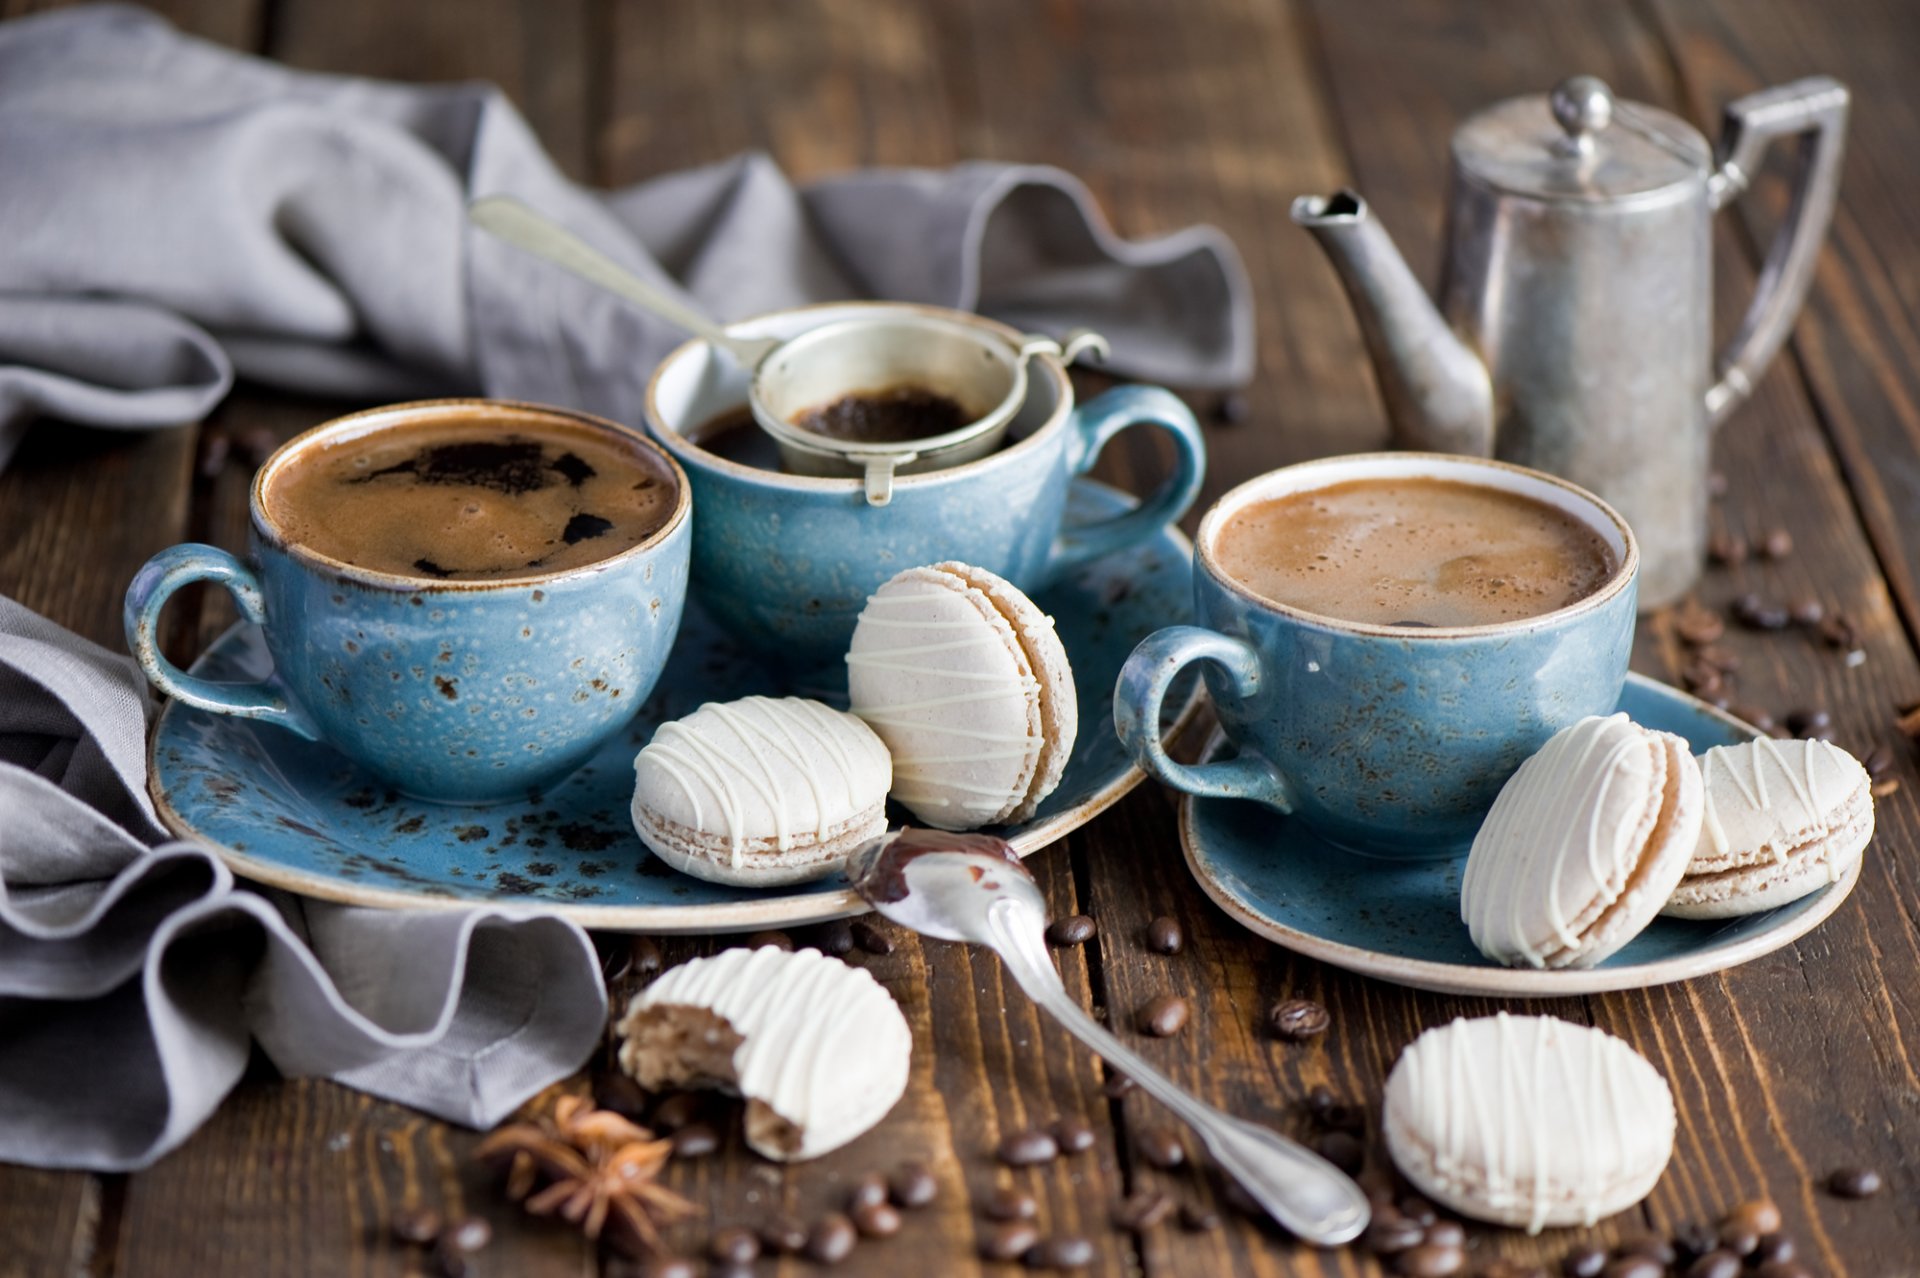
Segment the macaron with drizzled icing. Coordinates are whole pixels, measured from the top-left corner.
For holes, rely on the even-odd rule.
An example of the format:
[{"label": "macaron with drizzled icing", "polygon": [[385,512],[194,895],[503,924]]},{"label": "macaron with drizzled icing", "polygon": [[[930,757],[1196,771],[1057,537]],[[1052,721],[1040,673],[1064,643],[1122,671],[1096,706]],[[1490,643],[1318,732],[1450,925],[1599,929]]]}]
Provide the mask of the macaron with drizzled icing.
[{"label": "macaron with drizzled icing", "polygon": [[885,831],[885,800],[892,776],[888,750],[860,719],[812,700],[755,696],[728,703],[708,703],[684,718],[661,725],[636,758],[632,818],[638,835],[654,854],[677,870],[714,882],[747,887],[777,886],[821,878],[839,869],[858,846]]},{"label": "macaron with drizzled icing", "polygon": [[1027,820],[1058,785],[1077,736],[1077,702],[1071,667],[1052,620],[1012,584],[984,569],[951,561],[900,572],[871,596],[859,617],[847,656],[851,710],[873,728],[893,754],[895,798],[925,824],[950,831]]},{"label": "macaron with drizzled icing", "polygon": [[1498,964],[1539,968],[1592,967],[1622,948],[1647,926],[1672,896],[1695,850],[1703,817],[1702,778],[1686,742],[1677,735],[1650,730],[1617,715],[1585,718],[1554,735],[1507,780],[1472,845],[1462,881],[1460,910],[1478,950]]},{"label": "macaron with drizzled icing", "polygon": [[1704,816],[1698,841],[1684,875],[1662,913],[1679,918],[1722,919],[1760,912],[1790,903],[1844,877],[1860,860],[1875,828],[1870,776],[1853,755],[1830,743],[1811,739],[1782,742],[1763,737],[1742,744],[1712,748],[1700,760],[1704,786]]},{"label": "macaron with drizzled icing", "polygon": [[1469,1217],[1537,1232],[1548,1226],[1586,1226],[1630,1207],[1649,1195],[1671,1158],[1677,1118],[1669,1086],[1654,1067],[1628,1044],[1601,1030],[1547,1017],[1515,1017],[1502,1013],[1429,1029],[1404,1050],[1386,1082],[1383,1116],[1385,1143],[1396,1166],[1424,1195]]}]

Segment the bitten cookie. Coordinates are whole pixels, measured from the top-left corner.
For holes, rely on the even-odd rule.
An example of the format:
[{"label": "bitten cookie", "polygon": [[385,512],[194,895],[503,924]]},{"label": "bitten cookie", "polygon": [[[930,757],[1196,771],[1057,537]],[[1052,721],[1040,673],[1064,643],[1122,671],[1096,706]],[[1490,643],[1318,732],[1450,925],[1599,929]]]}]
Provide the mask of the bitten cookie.
[{"label": "bitten cookie", "polygon": [[860,719],[811,700],[755,696],[728,703],[709,703],[682,719],[661,725],[636,758],[632,817],[639,836],[655,854],[678,870],[715,882],[756,888],[820,879],[842,866],[855,847],[885,831],[885,800],[892,778],[887,748]]},{"label": "bitten cookie", "polygon": [[1668,1085],[1652,1065],[1626,1043],[1600,1030],[1546,1017],[1512,1017],[1503,1013],[1429,1029],[1404,1050],[1386,1082],[1383,1123],[1387,1149],[1402,1173],[1427,1196],[1469,1217],[1539,1232],[1545,1226],[1591,1225],[1638,1202],[1650,1193],[1671,1157],[1677,1118]]},{"label": "bitten cookie", "polygon": [[1059,783],[1077,735],[1077,704],[1072,671],[1051,620],[1012,584],[981,568],[950,562],[902,571],[871,596],[858,621],[848,657],[851,709],[877,731],[894,755],[894,798],[926,824],[949,831],[1028,819]]},{"label": "bitten cookie", "polygon": [[813,1158],[848,1143],[878,1123],[905,1092],[909,1071],[912,1034],[893,997],[869,973],[812,949],[789,952],[770,946],[753,950],[733,949],[671,968],[633,998],[617,1027],[620,1066],[644,1087],[717,1088],[746,1098],[745,1136],[750,1147],[769,1159],[788,1162]]},{"label": "bitten cookie", "polygon": [[1461,909],[1475,945],[1489,958],[1506,965],[1546,968],[1595,966],[1638,935],[1668,901],[1687,866],[1699,835],[1703,807],[1701,774],[1683,738],[1644,728],[1618,714],[1585,719],[1557,733],[1508,780],[1473,843],[1462,882]]},{"label": "bitten cookie", "polygon": [[1786,904],[1840,879],[1859,861],[1875,827],[1870,778],[1862,765],[1843,749],[1817,739],[1780,742],[1764,737],[1743,744],[1710,749],[1701,759],[1706,811],[1691,862],[1663,913],[1680,918],[1715,919],[1755,913]]}]

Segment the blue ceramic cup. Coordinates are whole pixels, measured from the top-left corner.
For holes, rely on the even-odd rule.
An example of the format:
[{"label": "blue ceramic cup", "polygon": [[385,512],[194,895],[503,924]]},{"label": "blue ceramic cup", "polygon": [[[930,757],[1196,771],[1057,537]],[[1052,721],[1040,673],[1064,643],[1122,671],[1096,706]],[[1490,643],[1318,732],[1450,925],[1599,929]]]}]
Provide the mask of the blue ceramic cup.
[{"label": "blue ceramic cup", "polygon": [[[1554,733],[1585,716],[1613,712],[1627,672],[1634,628],[1639,551],[1627,524],[1596,496],[1552,476],[1505,463],[1435,454],[1393,453],[1331,458],[1274,471],[1231,490],[1205,515],[1196,538],[1195,625],[1166,628],[1144,639],[1123,667],[1115,693],[1115,728],[1145,771],[1187,794],[1255,800],[1297,818],[1332,844],[1374,855],[1405,859],[1453,855],[1465,850],[1505,780]],[[1553,505],[1596,531],[1614,551],[1619,568],[1598,591],[1557,611],[1493,625],[1415,629],[1343,621],[1261,598],[1222,571],[1213,551],[1223,528],[1248,504],[1353,480],[1415,478],[1447,480],[1517,493]],[[1162,700],[1176,673],[1198,661],[1224,731],[1238,749],[1233,759],[1192,767],[1167,756],[1156,728]]]},{"label": "blue ceramic cup", "polygon": [[[844,682],[844,658],[858,613],[874,590],[903,568],[956,559],[987,569],[1032,592],[1080,564],[1139,544],[1185,513],[1197,494],[1204,473],[1204,443],[1191,413],[1172,393],[1153,387],[1121,387],[1077,408],[1069,379],[1057,359],[1034,359],[1026,402],[1010,429],[1011,444],[971,463],[895,478],[889,505],[869,505],[861,479],[782,474],[776,445],[749,423],[722,456],[703,427],[747,403],[747,375],[730,357],[697,340],[678,348],[656,369],[647,396],[647,429],[688,472],[699,515],[693,545],[693,590],[698,601],[736,639],[796,677],[835,671]],[[1173,466],[1156,491],[1133,510],[1099,523],[1062,529],[1069,482],[1089,469],[1110,439],[1136,424],[1163,430],[1174,446]],[[1018,346],[1020,335],[1011,328],[962,312],[885,303],[851,303],[773,313],[731,327],[742,336],[792,336],[826,323],[888,311],[926,312],[978,326]]]},{"label": "blue ceramic cup", "polygon": [[[251,485],[249,545],[244,560],[212,546],[186,543],[160,552],[140,570],[126,596],[125,619],[129,648],[153,685],[176,700],[201,710],[259,720],[328,744],[412,797],[470,804],[525,794],[571,771],[632,721],[665,664],[681,619],[692,539],[690,491],[681,468],[638,433],[583,413],[500,401],[442,400],[381,408],[337,419],[296,437],[268,458]],[[634,452],[635,464],[675,486],[675,501],[669,521],[643,542],[606,559],[569,571],[478,581],[402,576],[349,565],[287,540],[263,502],[268,488],[316,446],[418,422],[478,422],[488,431],[609,435]],[[204,579],[230,591],[244,619],[262,626],[274,673],[260,684],[219,684],[182,673],[160,653],[156,638],[162,607],[178,587]]]}]

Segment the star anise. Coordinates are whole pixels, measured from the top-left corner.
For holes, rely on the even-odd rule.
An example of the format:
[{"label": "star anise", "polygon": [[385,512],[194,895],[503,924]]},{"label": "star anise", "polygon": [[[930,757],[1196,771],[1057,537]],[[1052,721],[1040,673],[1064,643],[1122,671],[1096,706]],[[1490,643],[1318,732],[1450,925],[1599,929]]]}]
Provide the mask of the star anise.
[{"label": "star anise", "polygon": [[614,1113],[593,1109],[583,1098],[570,1096],[557,1101],[551,1116],[499,1128],[475,1149],[476,1159],[508,1162],[507,1192],[534,1215],[556,1215],[580,1227],[589,1240],[603,1237],[635,1257],[661,1248],[660,1226],[696,1214],[698,1209],[688,1200],[656,1181],[671,1153],[672,1143]]}]

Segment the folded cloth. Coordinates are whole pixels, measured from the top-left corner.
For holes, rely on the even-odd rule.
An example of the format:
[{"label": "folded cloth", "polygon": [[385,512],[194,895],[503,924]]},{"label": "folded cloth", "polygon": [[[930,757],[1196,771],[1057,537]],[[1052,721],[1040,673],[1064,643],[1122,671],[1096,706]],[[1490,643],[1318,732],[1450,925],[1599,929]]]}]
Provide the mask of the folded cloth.
[{"label": "folded cloth", "polygon": [[134,666],[0,595],[0,1161],[112,1171],[142,1167],[185,1140],[239,1080],[254,1039],[287,1076],[322,1075],[461,1124],[490,1127],[535,1091],[578,1068],[602,1041],[607,999],[593,945],[579,928],[557,919],[507,908],[409,914],[351,908],[240,890],[223,864],[202,846],[165,840],[146,791],[147,685]]},{"label": "folded cloth", "polygon": [[0,24],[0,239],[0,466],[32,414],[121,428],[171,425],[204,414],[241,374],[279,387],[367,399],[470,392],[570,405],[637,425],[648,374],[684,334],[466,226],[464,201],[483,194],[517,194],[639,273],[724,321],[811,302],[868,296],[974,309],[1033,331],[1094,327],[1110,339],[1117,371],[1183,386],[1242,384],[1254,367],[1251,292],[1231,242],[1207,226],[1129,244],[1107,230],[1083,185],[1055,168],[998,164],[854,173],[794,188],[765,156],[749,155],[602,195],[569,183],[498,88],[477,84],[418,86],[297,72],[182,36],[144,10],[91,5]]}]

